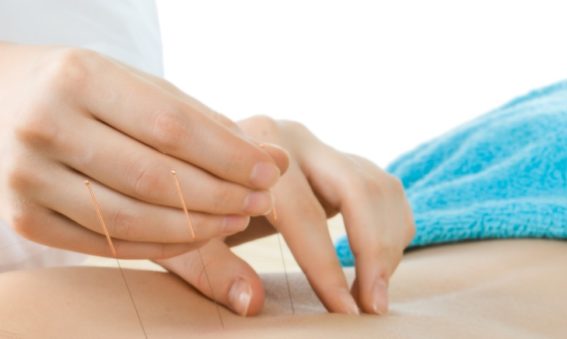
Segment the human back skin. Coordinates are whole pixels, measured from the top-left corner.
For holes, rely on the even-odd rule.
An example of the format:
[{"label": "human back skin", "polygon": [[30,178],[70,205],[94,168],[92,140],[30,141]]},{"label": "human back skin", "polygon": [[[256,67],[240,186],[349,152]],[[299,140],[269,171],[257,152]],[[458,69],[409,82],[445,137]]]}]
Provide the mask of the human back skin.
[{"label": "human back skin", "polygon": [[[327,338],[362,337],[378,336],[391,338],[434,337],[470,337],[489,336],[502,338],[543,337],[560,337],[565,333],[567,314],[567,291],[564,287],[567,283],[567,243],[558,241],[538,240],[497,240],[432,247],[407,253],[391,284],[391,306],[389,314],[384,316],[351,316],[326,313],[302,275],[290,274],[295,314],[291,312],[283,274],[263,275],[266,292],[266,303],[263,311],[258,317],[242,318],[222,308],[221,312],[224,328],[220,324],[215,304],[201,295],[175,276],[161,272],[130,270],[125,271],[148,338],[179,338],[195,335],[206,337],[228,336],[233,337],[307,338],[319,336]],[[93,338],[104,337],[141,338],[143,333],[118,271],[111,268],[69,267],[63,268],[7,272],[0,275],[0,337],[25,338],[31,337],[54,338]],[[351,280],[354,272],[347,270],[347,275]]]}]

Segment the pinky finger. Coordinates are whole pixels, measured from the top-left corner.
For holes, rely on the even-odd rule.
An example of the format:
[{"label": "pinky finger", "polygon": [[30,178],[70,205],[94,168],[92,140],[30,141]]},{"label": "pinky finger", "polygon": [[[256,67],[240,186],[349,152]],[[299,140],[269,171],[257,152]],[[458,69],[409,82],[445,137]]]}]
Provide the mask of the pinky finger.
[{"label": "pinky finger", "polygon": [[[98,256],[113,257],[112,251],[105,236],[98,234],[83,227],[60,214],[37,206],[32,212],[24,213],[15,219],[12,224],[15,230],[22,236],[30,240],[49,246]],[[116,251],[116,259],[154,259],[169,258],[199,247],[203,243],[183,244],[167,244],[144,242],[135,242],[113,239],[112,243]]]}]

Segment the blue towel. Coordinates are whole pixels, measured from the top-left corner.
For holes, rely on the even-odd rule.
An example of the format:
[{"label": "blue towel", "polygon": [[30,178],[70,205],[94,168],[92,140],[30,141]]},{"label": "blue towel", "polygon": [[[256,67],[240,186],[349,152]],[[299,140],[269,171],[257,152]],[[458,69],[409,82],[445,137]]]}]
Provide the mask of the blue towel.
[{"label": "blue towel", "polygon": [[[409,248],[469,240],[504,238],[536,238],[567,239],[567,80],[535,91],[513,100],[505,105],[422,145],[393,162],[386,170],[401,179],[414,213],[417,233]],[[346,236],[336,242],[336,252],[343,266],[353,266],[354,260]]]}]

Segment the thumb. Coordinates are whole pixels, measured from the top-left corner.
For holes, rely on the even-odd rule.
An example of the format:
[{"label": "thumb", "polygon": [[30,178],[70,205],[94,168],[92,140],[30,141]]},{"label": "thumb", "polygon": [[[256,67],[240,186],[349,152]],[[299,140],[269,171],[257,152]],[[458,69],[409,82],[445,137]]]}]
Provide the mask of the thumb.
[{"label": "thumb", "polygon": [[171,272],[179,276],[203,294],[242,316],[255,315],[261,311],[264,301],[264,289],[260,278],[250,265],[234,254],[224,242],[219,239],[213,239],[199,249],[188,252],[179,256],[155,261]]}]

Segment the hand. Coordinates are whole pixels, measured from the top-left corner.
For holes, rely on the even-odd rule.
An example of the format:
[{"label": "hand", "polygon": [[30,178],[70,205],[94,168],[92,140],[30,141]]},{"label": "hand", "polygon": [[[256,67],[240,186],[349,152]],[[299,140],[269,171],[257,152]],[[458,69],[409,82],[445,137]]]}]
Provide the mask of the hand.
[{"label": "hand", "polygon": [[[88,178],[92,182],[119,256],[123,258],[162,258],[178,254],[200,245],[210,238],[234,233],[245,228],[251,216],[264,214],[272,209],[272,198],[269,191],[284,170],[275,159],[286,155],[276,149],[264,150],[243,135],[235,124],[179,91],[166,82],[128,67],[94,52],[79,49],[14,45],[0,43],[0,165],[0,216],[25,237],[47,245],[91,254],[109,256],[110,252],[83,181]],[[170,172],[175,168],[192,217],[196,238],[192,239]]]},{"label": "hand", "polygon": [[[259,313],[263,303],[264,293],[260,278],[249,265],[230,251],[229,247],[278,231],[282,234],[317,295],[329,311],[341,313],[358,313],[360,308],[366,313],[385,314],[388,306],[387,290],[389,280],[415,232],[412,214],[400,182],[367,160],[357,156],[338,152],[317,139],[303,126],[290,122],[277,122],[267,117],[255,117],[238,123],[247,134],[260,141],[283,146],[290,154],[289,169],[273,189],[276,199],[277,221],[272,215],[254,218],[246,231],[221,239],[213,240],[200,249],[212,286],[211,292],[197,253],[191,252],[159,262],[167,269],[177,274],[206,295],[217,300],[240,315],[251,315]],[[356,256],[356,278],[350,291],[336,256],[326,225],[326,219],[340,212],[343,216],[353,252]]]}]

